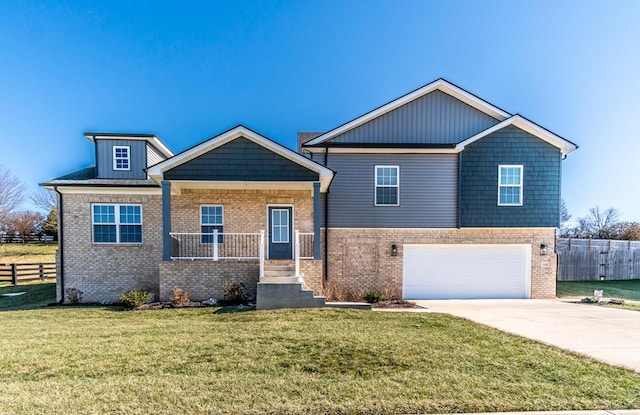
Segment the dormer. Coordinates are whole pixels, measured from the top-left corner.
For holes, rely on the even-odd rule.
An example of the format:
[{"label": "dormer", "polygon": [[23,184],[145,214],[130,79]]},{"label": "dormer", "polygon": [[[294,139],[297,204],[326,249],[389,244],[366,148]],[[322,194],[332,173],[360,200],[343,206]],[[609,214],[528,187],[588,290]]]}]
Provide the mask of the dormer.
[{"label": "dormer", "polygon": [[85,132],[84,136],[95,144],[96,179],[123,179],[142,180],[147,179],[146,169],[174,155],[154,134],[104,133]]}]

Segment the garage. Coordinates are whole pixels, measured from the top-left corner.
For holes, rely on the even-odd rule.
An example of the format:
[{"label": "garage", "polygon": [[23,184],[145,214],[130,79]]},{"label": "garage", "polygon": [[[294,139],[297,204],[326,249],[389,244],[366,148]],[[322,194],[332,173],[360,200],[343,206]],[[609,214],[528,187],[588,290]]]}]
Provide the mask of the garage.
[{"label": "garage", "polygon": [[403,246],[403,299],[473,299],[530,298],[531,245],[521,244],[411,244]]}]

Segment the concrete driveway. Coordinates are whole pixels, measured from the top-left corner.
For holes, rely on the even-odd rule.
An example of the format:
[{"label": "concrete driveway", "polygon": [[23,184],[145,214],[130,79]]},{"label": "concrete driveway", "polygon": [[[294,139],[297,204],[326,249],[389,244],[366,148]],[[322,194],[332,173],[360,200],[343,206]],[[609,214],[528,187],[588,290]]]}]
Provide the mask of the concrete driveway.
[{"label": "concrete driveway", "polygon": [[640,372],[640,312],[616,309],[599,306],[564,302],[557,300],[421,300],[415,302],[419,305],[430,309],[435,312],[446,313],[461,317],[511,333],[586,355],[611,364],[625,367]]}]

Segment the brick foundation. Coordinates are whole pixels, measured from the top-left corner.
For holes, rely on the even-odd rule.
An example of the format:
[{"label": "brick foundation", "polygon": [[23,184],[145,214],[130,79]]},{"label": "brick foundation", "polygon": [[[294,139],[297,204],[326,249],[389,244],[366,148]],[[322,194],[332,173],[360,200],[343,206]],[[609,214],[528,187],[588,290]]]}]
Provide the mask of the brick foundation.
[{"label": "brick foundation", "polygon": [[[402,292],[403,262],[403,244],[532,244],[531,291],[531,298],[555,298],[556,293],[555,289],[556,275],[555,232],[554,228],[487,229],[397,229],[328,228],[329,249],[328,254],[328,286],[353,291],[369,290],[373,289]],[[547,244],[549,255],[541,257],[539,247],[543,243]],[[391,244],[398,246],[398,256],[391,256]],[[543,267],[541,263],[546,263],[549,267]]]}]

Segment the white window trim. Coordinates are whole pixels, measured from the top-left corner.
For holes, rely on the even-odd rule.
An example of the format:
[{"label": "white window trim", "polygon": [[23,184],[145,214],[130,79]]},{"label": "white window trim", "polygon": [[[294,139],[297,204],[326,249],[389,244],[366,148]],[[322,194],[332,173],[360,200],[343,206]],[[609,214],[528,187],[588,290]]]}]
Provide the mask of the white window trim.
[{"label": "white window trim", "polygon": [[[143,210],[141,204],[129,204],[131,203],[124,204],[102,203],[95,203],[91,205],[91,222],[92,244],[99,245],[139,245],[143,244],[144,240],[143,217]],[[116,225],[116,242],[95,242],[94,227],[96,225]],[[137,225],[141,226],[141,242],[120,242],[120,225]],[[114,206],[115,223],[95,223],[94,210],[94,206]],[[120,206],[138,206],[140,209],[140,223],[120,223]]]},{"label": "white window trim", "polygon": [[[373,196],[374,206],[379,206],[383,207],[388,206],[386,207],[400,206],[400,165],[375,165],[374,174],[374,192]],[[397,188],[397,204],[377,204],[377,187],[393,187]],[[396,185],[378,185],[377,182],[378,173],[378,169],[382,169],[383,168],[393,168],[397,169],[397,176]]]},{"label": "white window trim", "polygon": [[[224,206],[219,204],[203,204],[205,205],[200,205],[200,227],[205,226],[224,226]],[[219,224],[204,224],[203,221],[203,210],[201,209],[205,207],[219,207],[221,208],[221,212],[222,222]]]},{"label": "white window trim", "polygon": [[[131,151],[130,146],[113,146],[113,170],[116,171],[130,171],[131,169]],[[126,149],[127,153],[127,157],[116,157],[116,153],[118,149]],[[117,161],[119,160],[127,160],[127,168],[118,168],[117,165]]]},{"label": "white window trim", "polygon": [[[523,165],[498,165],[498,185],[497,202],[498,206],[523,206],[523,182],[524,170]],[[506,184],[501,184],[501,172],[502,168],[520,168],[520,185]],[[519,203],[500,203],[500,188],[507,188],[510,187],[519,187]]]},{"label": "white window trim", "polygon": [[[290,236],[292,228],[291,227],[291,218],[292,214],[290,212],[288,207],[272,207],[271,212],[271,236],[272,234],[271,242],[275,244],[287,244],[291,243]],[[287,225],[286,241],[282,240],[277,241],[273,240],[273,237],[275,226],[278,226],[282,230],[282,224],[278,225],[275,225],[274,216],[274,212],[286,211],[289,222]],[[282,238],[282,232],[280,234]]]}]

